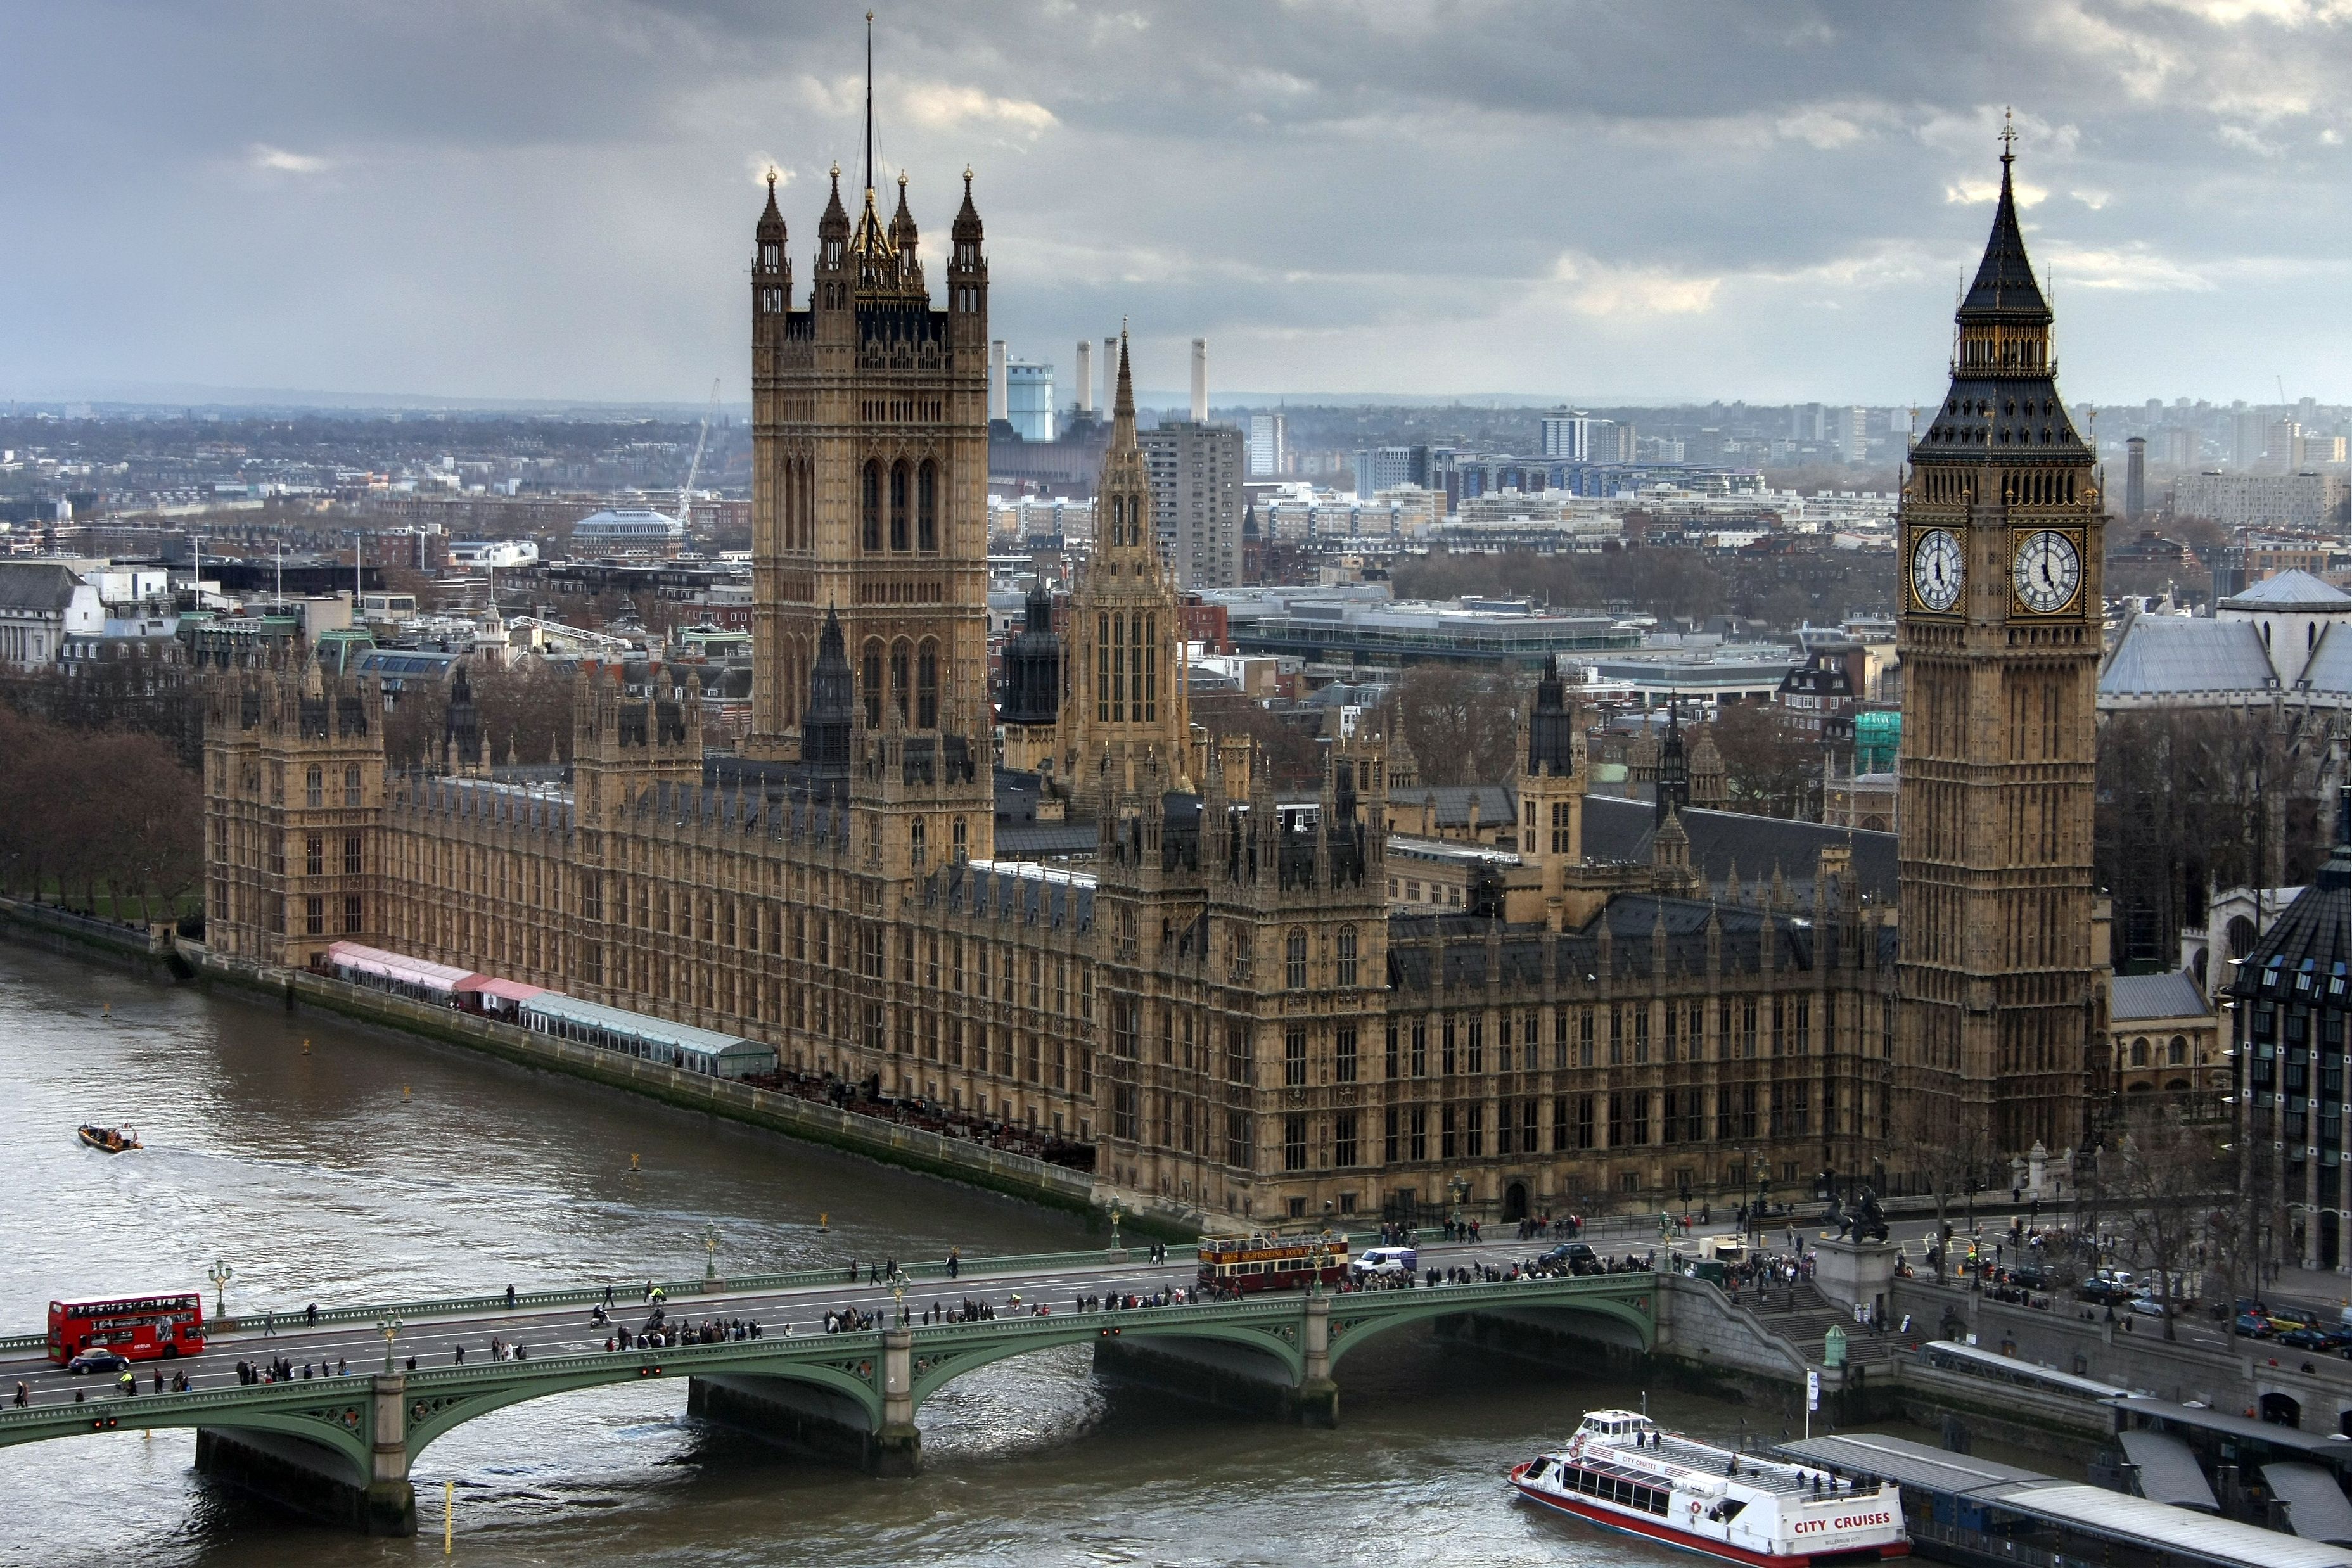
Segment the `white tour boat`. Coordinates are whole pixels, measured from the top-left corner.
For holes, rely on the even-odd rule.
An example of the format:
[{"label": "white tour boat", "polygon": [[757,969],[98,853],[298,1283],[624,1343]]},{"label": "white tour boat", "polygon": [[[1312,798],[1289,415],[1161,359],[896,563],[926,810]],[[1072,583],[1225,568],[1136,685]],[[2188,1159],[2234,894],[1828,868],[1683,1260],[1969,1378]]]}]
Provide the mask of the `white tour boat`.
[{"label": "white tour boat", "polygon": [[1907,1556],[1911,1551],[1896,1490],[1883,1482],[1858,1483],[1820,1469],[1757,1458],[1664,1432],[1645,1416],[1622,1409],[1589,1412],[1568,1447],[1514,1468],[1510,1479],[1520,1497],[1596,1524],[1754,1568],[1822,1568]]}]

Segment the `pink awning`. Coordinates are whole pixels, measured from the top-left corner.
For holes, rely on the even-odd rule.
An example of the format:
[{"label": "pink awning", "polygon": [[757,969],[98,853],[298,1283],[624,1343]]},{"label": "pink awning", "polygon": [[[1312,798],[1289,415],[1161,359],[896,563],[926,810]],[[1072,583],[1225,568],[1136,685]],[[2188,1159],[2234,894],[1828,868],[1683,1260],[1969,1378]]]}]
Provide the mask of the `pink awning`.
[{"label": "pink awning", "polygon": [[457,985],[456,990],[461,994],[475,993],[519,1003],[544,993],[547,988],[510,980],[476,974]]}]

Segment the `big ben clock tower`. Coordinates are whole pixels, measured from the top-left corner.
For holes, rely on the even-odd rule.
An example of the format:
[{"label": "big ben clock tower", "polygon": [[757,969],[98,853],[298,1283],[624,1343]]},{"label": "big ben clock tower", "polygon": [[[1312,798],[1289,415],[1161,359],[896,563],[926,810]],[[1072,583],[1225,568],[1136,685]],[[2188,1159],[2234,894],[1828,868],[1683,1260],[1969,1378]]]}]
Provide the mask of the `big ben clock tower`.
[{"label": "big ben clock tower", "polygon": [[2094,961],[2093,810],[2105,516],[2095,455],[2074,428],[2055,386],[2051,310],[2027,261],[2011,189],[2014,131],[2004,129],[2000,198],[1981,265],[1960,308],[1948,395],[1916,441],[1901,500],[1899,643],[1904,679],[1900,817],[1899,1089],[1928,1107],[1919,1124],[1989,1166],[2041,1144],[2053,1153],[2080,1145],[2105,1035],[2105,987]]}]

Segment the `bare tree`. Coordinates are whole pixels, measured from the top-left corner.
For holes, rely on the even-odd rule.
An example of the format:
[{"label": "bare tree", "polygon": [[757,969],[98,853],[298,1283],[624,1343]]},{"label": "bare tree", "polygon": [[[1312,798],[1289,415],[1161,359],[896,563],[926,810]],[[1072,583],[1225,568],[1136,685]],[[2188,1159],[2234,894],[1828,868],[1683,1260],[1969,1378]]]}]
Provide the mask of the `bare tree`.
[{"label": "bare tree", "polygon": [[2214,1129],[2189,1123],[2170,1099],[2150,1095],[2126,1106],[2109,1140],[2096,1153],[2091,1177],[2121,1230],[2126,1253],[2135,1267],[2154,1273],[2165,1315],[2165,1338],[2176,1339],[2173,1314],[2185,1277],[2194,1260],[2212,1198],[2231,1187],[2230,1173]]},{"label": "bare tree", "polygon": [[1407,738],[1419,762],[1425,784],[1459,785],[1499,782],[1513,772],[1518,726],[1518,699],[1516,686],[1507,677],[1426,664],[1408,669],[1397,690],[1396,708]]},{"label": "bare tree", "polygon": [[1801,726],[1778,704],[1739,704],[1726,705],[1711,728],[1715,743],[1722,758],[1731,809],[1759,815],[1791,819],[1804,815],[1822,766],[1818,738]]},{"label": "bare tree", "polygon": [[1945,1239],[1949,1201],[1973,1193],[1982,1182],[1991,1156],[1990,1139],[1981,1116],[1956,1104],[1953,1096],[1916,1082],[1907,1091],[1894,1121],[1898,1144],[1915,1181],[1924,1186],[1937,1201],[1932,1255],[1938,1282],[1947,1278],[1948,1252]]}]

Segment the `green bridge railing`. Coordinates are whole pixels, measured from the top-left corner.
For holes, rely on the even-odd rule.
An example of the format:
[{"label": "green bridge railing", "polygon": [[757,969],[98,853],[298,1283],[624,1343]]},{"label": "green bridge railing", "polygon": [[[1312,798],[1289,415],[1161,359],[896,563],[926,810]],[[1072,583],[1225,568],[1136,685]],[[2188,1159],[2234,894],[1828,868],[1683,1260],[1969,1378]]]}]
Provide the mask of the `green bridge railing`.
[{"label": "green bridge railing", "polygon": [[[865,1283],[869,1259],[852,1270],[850,1265],[739,1276],[650,1280],[641,1274],[588,1285],[516,1292],[510,1310],[504,1291],[470,1295],[318,1308],[317,1324],[376,1323],[390,1315],[409,1322],[476,1313],[603,1304],[609,1288],[616,1301],[637,1299],[649,1284],[675,1301],[686,1298]],[[1103,1249],[959,1260],[957,1281],[1034,1270],[1068,1270],[1109,1264],[1118,1249]],[[279,1330],[307,1325],[303,1308],[268,1314],[247,1311],[215,1319],[208,1326],[209,1333],[228,1334],[259,1331],[269,1315]],[[950,1279],[947,1259],[899,1264],[899,1277],[912,1281]],[[41,1350],[47,1344],[46,1333],[0,1337],[0,1354]],[[1169,1246],[1169,1264],[1196,1262],[1197,1247]],[[1441,1240],[1443,1228],[1432,1228],[1417,1233],[1417,1243]]]}]

